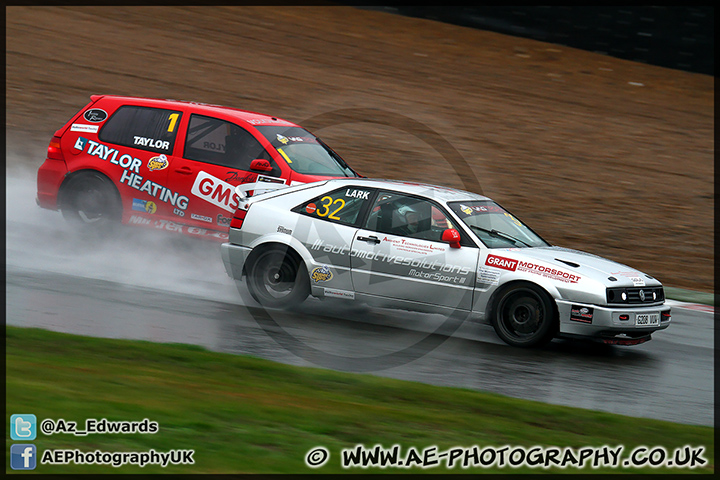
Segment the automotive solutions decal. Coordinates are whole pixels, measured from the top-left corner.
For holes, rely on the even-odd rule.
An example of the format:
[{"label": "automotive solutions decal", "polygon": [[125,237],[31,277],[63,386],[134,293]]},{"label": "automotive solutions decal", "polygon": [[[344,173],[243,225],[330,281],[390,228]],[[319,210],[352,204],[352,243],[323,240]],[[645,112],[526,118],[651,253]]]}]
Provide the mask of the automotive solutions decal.
[{"label": "automotive solutions decal", "polygon": [[133,157],[128,154],[124,154],[120,155],[118,150],[98,142],[79,136],[73,148],[77,150],[84,151],[89,155],[97,157],[112,164],[118,165],[124,169],[119,180],[121,184],[125,184],[161,201],[183,210],[187,208],[189,200],[187,196],[182,195],[169,189],[148,179],[143,181],[143,177],[139,174],[139,170],[143,163],[140,159]]},{"label": "automotive solutions decal", "polygon": [[[339,246],[327,244],[322,240],[317,240],[310,246],[310,250],[322,251],[328,253],[343,255],[349,254],[350,258],[357,258],[372,262],[372,261],[383,262],[400,266],[405,266],[414,268],[408,273],[412,276],[433,279],[433,272],[438,272],[450,274],[454,274],[466,276],[472,271],[471,268],[459,265],[447,264],[435,259],[430,261],[426,258],[406,257],[402,255],[373,252],[363,250],[351,249],[347,245]],[[440,280],[451,280],[455,283],[464,283],[465,279],[455,281],[453,277],[444,277]],[[429,272],[430,276],[426,276]]]}]

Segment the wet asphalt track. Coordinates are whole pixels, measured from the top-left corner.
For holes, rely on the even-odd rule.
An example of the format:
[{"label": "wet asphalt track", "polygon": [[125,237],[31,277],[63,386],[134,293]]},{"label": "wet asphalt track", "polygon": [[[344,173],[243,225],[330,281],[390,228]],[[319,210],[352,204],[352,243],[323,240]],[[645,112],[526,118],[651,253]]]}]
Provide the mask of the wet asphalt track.
[{"label": "wet asphalt track", "polygon": [[[448,326],[442,316],[310,300],[296,312],[266,312],[243,300],[224,271],[216,245],[159,233],[124,228],[115,239],[102,242],[77,236],[64,222],[59,213],[43,211],[22,201],[8,209],[6,261],[6,311],[8,324],[95,336],[198,344],[217,351],[247,354],[295,365],[321,366],[349,371],[360,371],[397,378],[496,392],[504,395],[628,415],[703,425],[713,425],[713,314],[674,307],[672,327],[654,335],[652,341],[636,347],[617,347],[558,340],[540,350],[522,350],[505,345],[489,326],[463,322],[451,336],[430,333]],[[8,184],[8,199],[25,197],[26,179]]]}]

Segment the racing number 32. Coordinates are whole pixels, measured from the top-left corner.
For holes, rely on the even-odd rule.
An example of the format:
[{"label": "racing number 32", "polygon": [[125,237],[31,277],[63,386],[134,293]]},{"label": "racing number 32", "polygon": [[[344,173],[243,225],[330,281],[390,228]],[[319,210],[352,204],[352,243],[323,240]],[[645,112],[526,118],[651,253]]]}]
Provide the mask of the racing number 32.
[{"label": "racing number 32", "polygon": [[[319,208],[316,212],[318,216],[323,217],[327,216],[330,219],[337,220],[341,220],[336,214],[345,207],[345,201],[341,198],[334,199],[330,196],[326,196],[321,198],[321,205],[322,209]],[[331,212],[330,207],[335,205],[340,204],[337,208]]]}]

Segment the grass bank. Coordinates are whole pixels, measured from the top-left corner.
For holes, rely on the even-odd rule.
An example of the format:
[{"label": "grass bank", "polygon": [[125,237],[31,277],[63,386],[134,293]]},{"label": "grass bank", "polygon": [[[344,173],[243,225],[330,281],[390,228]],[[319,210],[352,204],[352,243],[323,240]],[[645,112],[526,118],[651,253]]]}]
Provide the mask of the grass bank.
[{"label": "grass bank", "polygon": [[[671,454],[675,448],[705,446],[706,465],[697,469],[629,468],[585,469],[589,472],[647,472],[710,473],[714,471],[713,429],[557,406],[457,388],[440,387],[371,376],[289,366],[255,358],[207,351],[200,347],[84,337],[34,329],[7,327],[6,414],[29,413],[36,415],[39,424],[46,418],[78,422],[78,429],[84,429],[86,418],[135,421],[146,418],[159,424],[156,434],[39,435],[34,441],[40,457],[47,449],[76,449],[89,452],[194,450],[193,465],[156,466],[38,465],[35,473],[154,473],[257,473],[408,472],[403,468],[343,469],[340,465],[341,450],[361,444],[367,447],[400,445],[403,454],[413,447],[419,452],[436,445],[438,454],[452,447],[569,447],[578,450],[583,447],[624,446],[622,459],[636,446],[662,446]],[[329,462],[315,471],[305,465],[305,454],[319,445],[330,451]],[[520,468],[477,468],[482,472],[541,472],[578,473],[577,468]],[[418,471],[429,473],[447,473],[443,459],[436,467]],[[7,468],[10,472],[10,439],[7,435]],[[461,473],[472,471],[456,467],[450,471]]]}]

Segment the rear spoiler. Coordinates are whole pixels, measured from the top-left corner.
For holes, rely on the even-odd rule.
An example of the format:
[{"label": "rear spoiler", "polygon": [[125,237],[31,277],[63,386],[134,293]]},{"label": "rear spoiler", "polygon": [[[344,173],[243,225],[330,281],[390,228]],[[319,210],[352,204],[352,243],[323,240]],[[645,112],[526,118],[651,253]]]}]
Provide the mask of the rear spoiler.
[{"label": "rear spoiler", "polygon": [[254,198],[260,195],[273,191],[289,187],[289,185],[282,183],[261,182],[255,182],[242,184],[235,187],[235,191],[242,202],[249,198],[248,191],[254,191],[252,197]]}]

